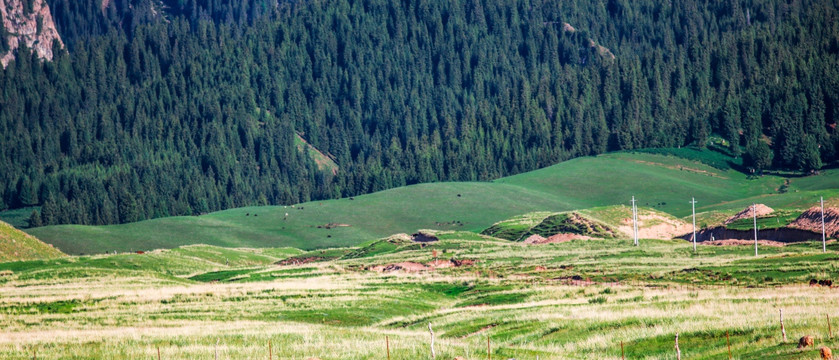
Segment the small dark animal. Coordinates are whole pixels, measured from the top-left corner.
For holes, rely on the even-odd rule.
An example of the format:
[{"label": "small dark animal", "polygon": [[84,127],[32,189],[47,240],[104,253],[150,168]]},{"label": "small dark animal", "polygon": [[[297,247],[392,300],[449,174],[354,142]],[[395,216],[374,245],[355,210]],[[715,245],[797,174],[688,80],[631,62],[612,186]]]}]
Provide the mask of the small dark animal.
[{"label": "small dark animal", "polygon": [[804,335],[806,336],[801,337],[798,344],[798,349],[803,349],[809,346],[813,346],[814,344],[814,340],[813,336],[809,335]]},{"label": "small dark animal", "polygon": [[254,214],[255,217],[259,216],[257,215],[259,214]]},{"label": "small dark animal", "polygon": [[823,346],[823,347],[820,348],[820,352],[821,358],[823,360],[833,360],[833,357],[831,349]]},{"label": "small dark animal", "polygon": [[250,216],[250,213],[246,213],[246,216]]},{"label": "small dark animal", "polygon": [[824,280],[820,280],[819,279],[818,284],[822,286],[832,287],[832,280],[828,279]]},{"label": "small dark animal", "polygon": [[461,194],[457,194],[457,197],[461,197]]}]

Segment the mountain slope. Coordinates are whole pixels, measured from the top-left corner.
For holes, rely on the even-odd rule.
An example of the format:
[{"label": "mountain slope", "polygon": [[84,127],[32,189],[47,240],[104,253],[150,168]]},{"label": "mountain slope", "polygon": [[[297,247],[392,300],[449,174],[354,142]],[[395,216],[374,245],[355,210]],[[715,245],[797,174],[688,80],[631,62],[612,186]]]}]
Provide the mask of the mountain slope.
[{"label": "mountain slope", "polygon": [[[750,179],[735,170],[720,170],[701,163],[664,155],[625,153],[615,153],[593,157],[578,158],[536,171],[489,182],[456,182],[413,185],[351,198],[312,202],[290,206],[245,207],[193,217],[171,217],[121,225],[99,226],[61,225],[31,229],[27,231],[69,253],[87,253],[108,250],[143,250],[201,243],[232,247],[273,247],[288,246],[306,249],[351,245],[401,232],[411,233],[419,229],[465,230],[478,232],[501,220],[534,211],[557,212],[628,203],[633,194],[638,199],[639,205],[681,217],[690,215],[689,199],[694,195],[699,202],[697,212],[738,208],[757,199],[774,207],[805,207],[820,195],[839,194],[836,169],[825,171],[822,175],[793,180],[787,193],[779,193],[776,189],[784,183],[784,178],[772,176]],[[610,223],[618,223],[626,214],[594,209],[586,213]],[[796,192],[798,181],[805,182],[810,191]]]},{"label": "mountain slope", "polygon": [[0,221],[0,262],[26,260],[45,259],[61,257],[65,255],[50,245],[46,244],[38,239],[19,230],[4,222]]},{"label": "mountain slope", "polygon": [[[115,224],[174,215],[195,215],[229,208],[354,196],[411,184],[441,181],[485,181],[541,168],[571,158],[639,148],[701,146],[718,133],[726,150],[749,159],[744,165],[759,171],[769,167],[808,172],[838,160],[836,123],[839,118],[839,28],[832,26],[839,10],[830,0],[683,1],[483,0],[459,2],[408,0],[333,1],[125,0],[50,0],[60,33],[67,34],[69,53],[61,52],[50,62],[16,61],[0,74],[3,105],[0,109],[0,209],[42,206],[43,224]],[[295,132],[335,163],[340,172],[326,171],[296,150]]]},{"label": "mountain slope", "polygon": [[63,47],[63,43],[54,23],[49,7],[45,0],[3,0],[0,4],[0,17],[2,21],[0,31],[0,62],[4,68],[15,58],[15,51],[23,44],[35,52],[39,58],[49,60],[53,58],[54,41],[58,47]]}]

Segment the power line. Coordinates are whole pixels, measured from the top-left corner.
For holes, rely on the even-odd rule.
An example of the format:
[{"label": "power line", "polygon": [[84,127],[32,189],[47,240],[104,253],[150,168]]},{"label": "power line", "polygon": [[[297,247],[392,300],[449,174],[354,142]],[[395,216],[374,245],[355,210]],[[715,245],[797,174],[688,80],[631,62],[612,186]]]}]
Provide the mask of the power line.
[{"label": "power line", "polygon": [[825,223],[824,206],[823,195],[820,199],[821,209],[822,230],[823,250],[823,252],[826,252],[826,244],[825,227]]},{"label": "power line", "polygon": [[693,223],[693,249],[695,253],[697,249],[696,244],[697,240],[696,239],[696,223],[695,208],[695,204],[697,203],[693,197],[691,201],[692,207],[692,211],[693,217],[692,215]]},{"label": "power line", "polygon": [[757,258],[758,254],[758,231],[756,223],[756,205],[754,202],[752,207],[753,213],[754,230],[755,246],[755,255]]},{"label": "power line", "polygon": [[634,245],[637,246],[639,245],[638,236],[637,215],[637,210],[635,197],[633,196],[631,201],[632,201],[633,224],[634,234]]}]

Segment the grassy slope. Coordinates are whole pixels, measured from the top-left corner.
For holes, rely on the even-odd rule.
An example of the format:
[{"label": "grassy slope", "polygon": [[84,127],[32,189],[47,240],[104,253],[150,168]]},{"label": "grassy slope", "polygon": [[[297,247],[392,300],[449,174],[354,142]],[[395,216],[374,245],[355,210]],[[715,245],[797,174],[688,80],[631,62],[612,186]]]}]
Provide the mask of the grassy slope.
[{"label": "grassy slope", "polygon": [[4,222],[0,221],[0,262],[9,261],[38,259],[62,257],[64,254],[34,237],[23,232]]},{"label": "grassy slope", "polygon": [[[280,206],[238,208],[196,217],[173,217],[115,226],[50,226],[27,231],[69,253],[88,253],[109,250],[144,250],[200,243],[232,247],[271,247],[288,246],[306,249],[352,245],[398,232],[410,232],[425,228],[435,229],[480,231],[501,220],[532,211],[562,211],[628,203],[631,196],[637,196],[640,206],[649,207],[682,217],[690,214],[689,198],[694,195],[699,202],[697,211],[741,209],[755,201],[777,208],[789,207],[806,208],[820,195],[831,197],[839,196],[839,170],[824,171],[820,176],[793,179],[789,191],[783,195],[776,192],[785,180],[776,176],[766,176],[755,179],[733,170],[722,170],[696,162],[670,156],[647,154],[616,153],[571,160],[543,169],[490,182],[476,183],[439,183],[410,186],[347,199],[313,202],[299,205],[303,210]],[[352,225],[329,230],[315,228],[328,223],[342,223]],[[283,220],[286,211],[290,216]]]},{"label": "grassy slope", "polygon": [[[540,246],[528,246],[462,232],[438,234],[442,240],[420,249],[407,244],[342,259],[295,266],[268,265],[274,258],[264,254],[282,250],[239,250],[194,246],[142,255],[126,254],[47,261],[0,264],[0,271],[13,272],[0,278],[0,328],[0,358],[25,358],[33,346],[43,358],[142,358],[156,355],[156,346],[167,359],[212,358],[217,344],[223,358],[267,358],[267,342],[272,340],[276,358],[383,359],[384,336],[389,335],[392,359],[429,359],[427,324],[432,323],[437,336],[438,358],[484,359],[487,335],[491,338],[493,358],[548,359],[620,358],[620,342],[624,342],[627,358],[673,359],[673,336],[679,332],[682,355],[689,359],[718,359],[726,357],[725,332],[730,331],[733,355],[738,359],[789,358],[817,358],[813,349],[800,353],[793,342],[804,334],[816,335],[817,345],[839,346],[839,340],[825,338],[825,315],[839,312],[838,292],[805,286],[811,277],[836,279],[839,274],[834,264],[839,244],[831,243],[826,255],[814,244],[761,248],[761,257],[754,258],[751,246],[727,247],[701,246],[696,254],[686,242],[651,240],[636,248],[627,240],[574,241]],[[436,248],[440,257],[478,260],[474,265],[425,273],[379,273],[363,270],[372,265],[411,261],[427,263]],[[777,308],[784,308],[789,343],[782,344],[777,324]],[[620,281],[621,285],[568,285],[562,280],[574,277],[600,282]]]}]

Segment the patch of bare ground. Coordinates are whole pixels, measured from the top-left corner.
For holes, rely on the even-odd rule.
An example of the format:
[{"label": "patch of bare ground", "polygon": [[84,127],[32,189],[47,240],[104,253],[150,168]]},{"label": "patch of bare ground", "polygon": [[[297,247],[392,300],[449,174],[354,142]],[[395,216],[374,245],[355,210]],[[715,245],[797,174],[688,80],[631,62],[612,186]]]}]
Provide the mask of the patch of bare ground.
[{"label": "patch of bare ground", "polygon": [[[817,206],[809,209],[803,213],[787,227],[811,231],[817,233],[821,233],[822,229],[822,217],[821,208]],[[839,233],[839,208],[831,207],[826,207],[824,210],[824,219],[825,233],[827,237],[836,237]]]},{"label": "patch of bare ground", "polygon": [[[653,213],[638,214],[638,234],[640,238],[655,239],[672,239],[676,237],[687,233],[691,231],[691,225],[677,219],[669,218],[665,216]],[[617,228],[628,236],[633,236],[633,226],[631,218],[625,218],[621,220],[621,225]]]},{"label": "patch of bare ground", "polygon": [[[753,217],[753,213],[752,206],[750,206],[745,209],[739,212],[733,216],[727,219],[724,223],[726,225],[738,220]],[[764,216],[770,214],[775,211],[773,209],[763,204],[757,204],[753,207],[755,207],[756,216],[759,217]]]},{"label": "patch of bare ground", "polygon": [[642,164],[662,167],[675,170],[687,171],[699,174],[722,179],[729,179],[726,177],[709,171],[688,167],[680,165],[668,165],[661,163],[639,160],[631,160],[631,161]]},{"label": "patch of bare ground", "polygon": [[586,240],[593,239],[588,236],[570,233],[559,233],[546,238],[541,236],[537,234],[531,236],[524,240],[524,244],[532,244],[537,245],[537,244],[560,243],[565,242],[577,239]]},{"label": "patch of bare ground", "polygon": [[[726,239],[722,240],[704,241],[698,243],[702,245],[725,246],[735,246],[750,245],[754,245],[754,240],[732,239]],[[786,245],[787,243],[777,241],[765,240],[758,240],[758,244],[762,246],[782,247]]]}]

